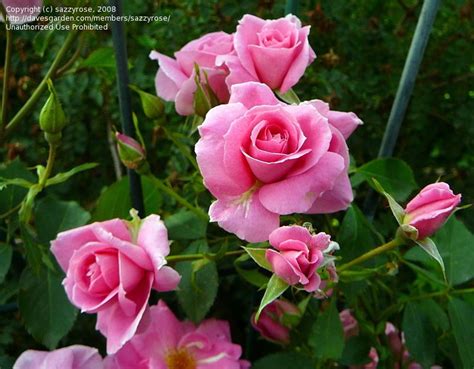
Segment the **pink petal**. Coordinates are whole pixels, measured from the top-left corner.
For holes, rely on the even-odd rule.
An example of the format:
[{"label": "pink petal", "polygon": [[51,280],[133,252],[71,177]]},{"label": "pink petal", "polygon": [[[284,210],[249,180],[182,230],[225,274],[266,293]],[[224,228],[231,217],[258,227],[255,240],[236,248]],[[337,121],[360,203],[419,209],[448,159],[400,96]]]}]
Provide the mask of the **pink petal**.
[{"label": "pink petal", "polygon": [[204,184],[215,197],[219,197],[227,195],[237,195],[246,191],[253,184],[253,178],[247,175],[243,176],[239,173],[233,172],[228,172],[224,164],[224,136],[233,121],[244,114],[246,110],[242,104],[228,104],[215,107],[208,112],[203,123],[199,128],[201,138],[195,146],[195,150],[198,164],[204,180]]},{"label": "pink petal", "polygon": [[259,198],[264,207],[269,211],[278,214],[284,214],[299,213],[308,211],[316,200],[325,192],[333,188],[338,177],[344,168],[343,158],[339,155],[328,152],[321,158],[317,164],[303,174],[288,178],[279,182],[265,185],[260,189]]},{"label": "pink petal", "polygon": [[257,82],[248,82],[246,83],[234,84],[231,88],[231,94],[230,98],[229,103],[235,103],[239,102],[243,104],[248,110],[255,106],[262,105],[283,105],[275,96],[271,89],[265,84]]},{"label": "pink petal", "polygon": [[278,214],[272,213],[263,207],[259,199],[259,191],[256,191],[249,199],[243,202],[237,197],[223,199],[219,199],[212,204],[209,210],[211,221],[217,221],[220,227],[229,232],[236,234],[239,238],[244,239],[250,242],[259,242],[267,240],[270,233],[279,226],[279,218]]},{"label": "pink petal", "polygon": [[274,247],[278,249],[278,245],[285,241],[289,239],[293,240],[297,240],[301,241],[306,244],[309,244],[311,240],[311,235],[307,228],[300,226],[295,225],[293,226],[283,226],[275,230],[270,234],[269,239],[270,244]]},{"label": "pink petal", "polygon": [[299,32],[299,36],[300,48],[299,53],[295,57],[292,62],[290,67],[280,88],[281,92],[285,93],[292,87],[296,84],[303,75],[308,65],[312,63],[316,56],[314,52],[310,46],[308,40],[308,36],[311,28],[307,26],[302,28]]},{"label": "pink petal", "polygon": [[[177,61],[165,55],[159,53],[155,51],[152,51],[149,56],[151,60],[157,60],[159,64],[159,67],[163,74],[159,75],[157,74],[156,80],[157,84],[156,87],[157,91],[157,95],[162,98],[169,101],[174,99],[176,92],[180,89],[182,84],[189,78],[181,69]],[[161,85],[157,83],[167,81]]]},{"label": "pink petal", "polygon": [[252,15],[246,14],[239,22],[234,38],[234,46],[243,67],[252,75],[256,77],[257,75],[255,68],[253,64],[252,57],[247,45],[258,44],[258,39],[257,34],[266,23],[264,20]]},{"label": "pink petal", "polygon": [[170,250],[167,230],[163,222],[158,215],[153,214],[142,220],[137,239],[137,244],[146,251],[153,263],[155,270],[157,270],[166,263],[165,257],[169,254]]},{"label": "pink petal", "polygon": [[100,227],[109,232],[113,233],[116,237],[125,241],[129,241],[131,240],[129,231],[124,221],[120,219],[114,219],[103,222],[91,224],[59,233],[56,239],[51,244],[51,250],[63,270],[67,271],[70,259],[75,251],[84,245],[89,242],[93,242],[98,240],[93,230]]},{"label": "pink petal", "polygon": [[153,280],[153,275],[149,273],[142,286],[131,294],[130,299],[136,301],[138,309],[136,314],[132,316],[125,314],[119,304],[112,304],[107,309],[99,311],[97,317],[97,323],[96,327],[107,339],[107,353],[112,354],[116,352],[128,341],[133,337],[135,333],[146,308]]},{"label": "pink petal", "polygon": [[351,184],[347,173],[343,172],[337,179],[333,188],[322,194],[320,198],[316,199],[310,209],[305,212],[308,214],[329,214],[347,209],[353,200],[353,194]]},{"label": "pink petal", "polygon": [[266,252],[265,256],[269,263],[270,263],[275,274],[291,285],[295,285],[299,283],[300,277],[296,272],[294,268],[285,257],[278,252],[269,248]]},{"label": "pink petal", "polygon": [[172,291],[176,289],[181,279],[181,277],[177,271],[172,268],[168,266],[163,266],[155,274],[155,281],[153,287],[155,290],[162,292],[168,291]]},{"label": "pink petal", "polygon": [[358,126],[363,124],[362,120],[359,119],[355,113],[351,112],[329,111],[327,115],[330,124],[337,128],[343,135],[344,139],[348,139],[349,137],[355,130]]}]

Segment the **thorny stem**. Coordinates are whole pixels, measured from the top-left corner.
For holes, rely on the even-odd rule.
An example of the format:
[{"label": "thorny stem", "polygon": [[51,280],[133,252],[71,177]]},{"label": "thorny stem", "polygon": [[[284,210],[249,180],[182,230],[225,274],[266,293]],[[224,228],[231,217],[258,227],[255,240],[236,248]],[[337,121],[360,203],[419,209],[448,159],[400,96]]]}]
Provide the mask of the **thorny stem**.
[{"label": "thorny stem", "polygon": [[341,272],[353,266],[364,262],[376,256],[386,252],[393,249],[397,247],[403,243],[400,239],[396,238],[376,248],[371,250],[355,259],[354,259],[347,263],[341,266],[337,268],[338,272]]},{"label": "thorny stem", "polygon": [[[211,260],[217,256],[217,254],[215,253],[211,253],[209,254],[193,254],[177,255],[173,255],[169,256],[166,258],[168,262],[173,262],[190,261],[204,259],[211,259]],[[233,251],[229,251],[223,254],[223,256],[234,256],[241,255],[246,252],[243,250],[237,250]]]}]

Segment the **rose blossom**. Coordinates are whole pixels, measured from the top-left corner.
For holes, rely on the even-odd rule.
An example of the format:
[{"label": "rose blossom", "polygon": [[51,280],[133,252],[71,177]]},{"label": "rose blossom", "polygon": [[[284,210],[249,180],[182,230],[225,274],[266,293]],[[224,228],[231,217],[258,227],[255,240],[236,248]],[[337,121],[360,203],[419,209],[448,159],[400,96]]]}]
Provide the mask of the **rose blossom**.
[{"label": "rose blossom", "polygon": [[[279,215],[295,213],[329,213],[346,209],[352,201],[353,196],[348,174],[349,157],[347,145],[339,129],[334,127],[328,119],[318,111],[318,103],[309,102],[298,105],[286,105],[278,101],[268,86],[254,81],[232,86],[229,104],[218,106],[210,110],[199,130],[201,137],[195,147],[198,163],[206,186],[217,199],[210,207],[209,212],[212,221],[217,221],[222,228],[250,242],[266,241],[270,233],[279,226]],[[360,121],[345,121],[350,127],[347,132]]]},{"label": "rose blossom", "polygon": [[[201,71],[206,73],[212,90],[216,95],[219,101],[223,103],[227,102],[229,98],[229,92],[225,82],[228,71],[226,67],[216,64],[216,57],[234,53],[233,44],[233,36],[223,32],[210,33],[190,42],[174,54],[175,59],[169,57],[152,50],[150,54],[150,59],[158,61],[159,67],[155,80],[156,84],[156,91],[158,96],[167,101],[174,101],[177,113],[181,115],[191,115],[194,113],[193,102],[196,89],[195,76],[195,63],[198,64]],[[207,82],[203,74],[200,77],[202,83]]]},{"label": "rose blossom", "polygon": [[239,22],[234,39],[234,45],[237,55],[224,58],[226,64],[229,68],[230,74],[226,81],[228,86],[249,81],[258,81],[266,84],[272,89],[277,89],[284,93],[297,83],[304,73],[308,65],[312,63],[316,56],[309,44],[308,37],[310,30],[310,26],[302,27],[299,19],[291,14],[277,20],[264,20],[255,16],[246,14]]},{"label": "rose blossom", "polygon": [[75,345],[55,350],[51,352],[42,351],[28,350],[22,353],[14,364],[13,369],[103,369],[102,359],[97,349],[85,346]]},{"label": "rose blossom", "polygon": [[[43,4],[43,0],[0,0],[0,2],[4,7],[7,13],[7,16],[10,23],[15,25],[20,24],[32,22],[41,12],[41,8]],[[2,14],[0,14],[0,21],[4,22]]]},{"label": "rose blossom", "polygon": [[312,236],[306,227],[295,226],[284,226],[277,229],[272,232],[269,237],[270,244],[275,249],[267,249],[265,256],[268,261],[271,265],[274,273],[290,285],[301,285],[308,292],[314,292],[320,287],[321,279],[316,270],[323,263],[324,259],[323,251],[330,245],[330,236],[322,232]]},{"label": "rose blossom", "polygon": [[214,319],[205,320],[198,326],[186,321],[181,323],[161,299],[156,306],[150,307],[148,325],[144,327],[121,349],[114,355],[107,357],[105,361],[105,369],[153,369],[157,368],[178,369],[249,369],[250,363],[240,359],[242,350],[240,346],[232,343],[228,322]]},{"label": "rose blossom", "polygon": [[290,326],[284,322],[285,315],[299,316],[301,313],[297,306],[283,299],[279,299],[272,302],[263,309],[259,318],[258,322],[255,322],[255,318],[256,314],[253,314],[251,318],[251,325],[260,333],[262,337],[270,341],[283,344],[288,344],[290,341]]},{"label": "rose blossom", "polygon": [[418,239],[423,239],[430,236],[434,233],[444,224],[447,219],[453,212],[461,200],[461,194],[455,195],[447,184],[443,182],[437,182],[429,185],[422,189],[407,205],[405,211],[406,214],[402,223],[415,227],[418,232]]},{"label": "rose blossom", "polygon": [[135,220],[129,223],[120,219],[116,219],[92,224],[60,233],[52,243],[51,250],[67,275],[63,282],[69,299],[84,312],[97,313],[97,329],[107,337],[107,351],[111,353],[115,352],[134,335],[145,311],[151,288],[160,291],[174,290],[179,282],[180,276],[175,270],[167,266],[165,258],[170,252],[166,228],[158,215],[151,215],[141,221],[139,229],[135,229]]}]

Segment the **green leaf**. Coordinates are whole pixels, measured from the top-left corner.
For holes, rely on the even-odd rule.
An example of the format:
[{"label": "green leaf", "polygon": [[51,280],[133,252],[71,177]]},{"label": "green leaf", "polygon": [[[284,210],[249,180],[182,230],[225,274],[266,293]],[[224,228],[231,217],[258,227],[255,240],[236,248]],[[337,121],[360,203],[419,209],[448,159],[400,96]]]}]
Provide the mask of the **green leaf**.
[{"label": "green leaf", "polygon": [[298,104],[301,102],[299,98],[292,88],[287,91],[288,92],[282,93],[278,91],[279,90],[275,91],[276,95],[283,101],[289,104]]},{"label": "green leaf", "polygon": [[[0,190],[0,214],[6,213],[20,204],[20,203],[27,194],[28,190],[24,188],[16,186],[9,186]],[[10,163],[0,165],[0,177],[8,179],[20,178],[29,182],[35,182],[36,180],[35,176],[31,173],[23,163],[18,160],[15,160]]]},{"label": "green leaf", "polygon": [[258,360],[252,365],[252,369],[287,369],[291,368],[298,369],[311,369],[315,368],[313,361],[308,357],[296,352],[280,352],[263,357]]},{"label": "green leaf", "polygon": [[356,173],[353,177],[353,181],[358,182],[362,179],[366,181],[375,189],[377,189],[372,179],[374,178],[381,184],[385,191],[392,195],[397,201],[404,201],[417,186],[412,169],[402,160],[394,158],[380,158],[369,162],[356,169]]},{"label": "green leaf", "polygon": [[444,263],[442,258],[435,243],[429,238],[428,237],[422,240],[415,240],[415,243],[418,245],[427,253],[434,259],[435,259],[440,266],[445,280],[447,280],[446,277],[446,273]]},{"label": "green leaf", "polygon": [[360,335],[353,337],[349,338],[345,343],[344,349],[341,358],[339,362],[344,365],[351,366],[360,366],[366,364],[370,361],[369,354],[371,347],[370,340],[366,337]]},{"label": "green leaf", "polygon": [[38,234],[38,240],[42,243],[47,243],[55,238],[59,232],[85,225],[90,219],[90,213],[83,209],[80,205],[75,202],[69,201],[61,201],[51,197],[47,197],[38,201],[35,211],[36,226]]},{"label": "green leaf", "polygon": [[[129,194],[129,182],[128,177],[124,177],[119,181],[114,183],[102,192],[99,198],[94,213],[93,211],[92,221],[101,221],[116,218],[129,219],[129,212],[132,207]],[[145,210],[146,214],[158,213],[162,203],[162,198],[159,191],[149,178],[141,176],[144,198]]]},{"label": "green leaf", "polygon": [[436,334],[430,319],[425,313],[422,307],[416,302],[411,302],[406,305],[403,317],[402,327],[406,341],[406,344],[411,357],[417,362],[418,362],[425,367],[429,367],[434,364],[436,352]]},{"label": "green leaf", "polygon": [[273,272],[272,268],[270,264],[267,260],[265,256],[267,248],[256,248],[242,247],[253,260],[261,267],[269,271]]},{"label": "green leaf", "polygon": [[264,308],[279,297],[288,289],[289,285],[275,274],[273,274],[269,281],[259,307],[254,320],[258,321],[260,315]]},{"label": "green leaf", "polygon": [[9,270],[11,264],[12,254],[12,246],[6,243],[0,242],[0,284],[4,282],[5,277]]},{"label": "green leaf", "polygon": [[100,48],[94,51],[80,64],[80,68],[89,67],[93,68],[110,69],[116,69],[115,57],[115,53],[112,48],[104,47],[105,48]]},{"label": "green leaf", "polygon": [[66,181],[73,176],[83,171],[85,171],[96,167],[100,164],[96,163],[86,163],[78,166],[66,172],[56,174],[56,175],[48,179],[46,183],[46,186],[56,185],[57,184],[62,183]]},{"label": "green leaf", "polygon": [[[343,219],[338,237],[338,241],[340,245],[340,249],[339,254],[342,258],[343,262],[345,263],[355,258],[372,249],[384,241],[381,237],[374,229],[357,206],[353,204],[347,211]],[[373,265],[373,261],[365,262],[365,265]]]},{"label": "green leaf", "polygon": [[392,213],[400,226],[401,224],[402,226],[405,215],[405,212],[402,206],[398,204],[398,203],[390,194],[385,191],[380,183],[374,178],[372,180],[377,191],[383,195],[387,200]]},{"label": "green leaf", "polygon": [[202,219],[197,216],[194,212],[186,210],[181,210],[165,219],[165,224],[168,230],[169,239],[176,240],[197,239],[205,237],[208,223]]},{"label": "green leaf", "polygon": [[451,285],[458,285],[466,282],[474,278],[474,253],[472,247],[474,244],[474,236],[466,227],[463,223],[452,216],[448,221],[436,234],[433,238],[444,261],[446,266],[446,272],[448,280]]},{"label": "green leaf", "polygon": [[[182,278],[177,293],[178,301],[185,312],[188,318],[197,323],[203,319],[213,304],[218,290],[218,276],[216,264],[210,260],[204,264],[200,264],[199,260],[196,262],[181,262],[176,264],[176,270],[181,274]],[[188,248],[184,254],[189,253],[205,253],[209,251],[206,241],[200,240],[192,243]]]},{"label": "green leaf", "polygon": [[454,298],[449,301],[448,306],[448,312],[458,349],[464,369],[472,369],[474,366],[474,327],[473,323],[474,311],[474,307],[467,303],[459,299]]},{"label": "green leaf", "polygon": [[[268,284],[269,278],[261,273],[256,269],[252,268],[252,269],[245,268],[244,266],[246,262],[250,262],[251,258],[247,255],[243,254],[234,261],[234,266],[238,274],[246,281],[260,289]],[[251,263],[255,266],[255,264]]]},{"label": "green leaf", "polygon": [[333,300],[327,309],[319,315],[311,333],[308,344],[313,348],[314,355],[321,359],[332,359],[336,360],[340,358],[343,352],[344,346],[344,336],[342,323],[341,323],[337,309],[335,299]]},{"label": "green leaf", "polygon": [[20,313],[26,328],[31,335],[38,341],[50,349],[54,349],[57,345],[60,339],[66,335],[73,326],[77,313],[77,311],[70,303],[61,284],[63,278],[58,274],[53,272],[48,269],[42,269],[39,277],[28,268],[23,271],[20,281],[19,304]]},{"label": "green leaf", "polygon": [[446,332],[449,330],[450,326],[448,317],[445,311],[432,299],[425,299],[427,300],[422,300],[417,303],[419,307],[429,318],[433,326],[440,329],[442,332]]}]

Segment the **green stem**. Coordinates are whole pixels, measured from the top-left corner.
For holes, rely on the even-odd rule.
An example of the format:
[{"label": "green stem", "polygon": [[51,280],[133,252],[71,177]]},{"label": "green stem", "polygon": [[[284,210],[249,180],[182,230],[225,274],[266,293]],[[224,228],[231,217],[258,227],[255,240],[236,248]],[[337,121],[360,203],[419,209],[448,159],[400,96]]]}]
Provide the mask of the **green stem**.
[{"label": "green stem", "polygon": [[0,3],[0,11],[4,19],[5,24],[6,38],[5,61],[4,63],[3,78],[2,101],[1,106],[0,131],[0,136],[3,136],[3,132],[7,117],[7,109],[8,93],[9,81],[11,65],[12,45],[12,40],[13,36],[11,31],[9,28],[9,23],[6,11],[3,5]]},{"label": "green stem", "polygon": [[78,35],[78,31],[71,31],[68,35],[63,45],[57,54],[55,58],[48,71],[42,80],[28,100],[6,126],[6,134],[8,135],[31,110],[35,105],[38,100],[47,87],[47,82],[49,79],[53,79],[57,71],[60,67],[63,60],[66,54],[70,49],[72,44],[76,39]]},{"label": "green stem", "polygon": [[376,256],[386,252],[393,249],[402,244],[402,242],[400,239],[396,238],[374,249],[373,249],[366,253],[337,268],[338,272],[341,272],[353,266],[364,262]]},{"label": "green stem", "polygon": [[201,209],[195,206],[194,206],[185,199],[179,195],[170,187],[165,184],[151,173],[146,175],[152,180],[156,186],[158,188],[174,199],[180,204],[193,212],[200,218],[205,221],[209,221],[208,215]]},{"label": "green stem", "polygon": [[41,189],[45,188],[46,183],[50,176],[51,175],[53,166],[55,161],[57,150],[57,145],[50,144],[49,147],[49,153],[47,161],[47,165],[43,174],[39,180],[39,184]]},{"label": "green stem", "polygon": [[[169,262],[173,262],[173,263],[177,262],[188,261],[198,260],[206,258],[208,259],[212,259],[218,254],[214,253],[210,253],[212,254],[194,254],[176,255],[172,255],[167,257],[166,260]],[[227,252],[222,256],[234,256],[241,255],[246,252],[243,250],[237,250],[233,251],[229,251]]]}]

